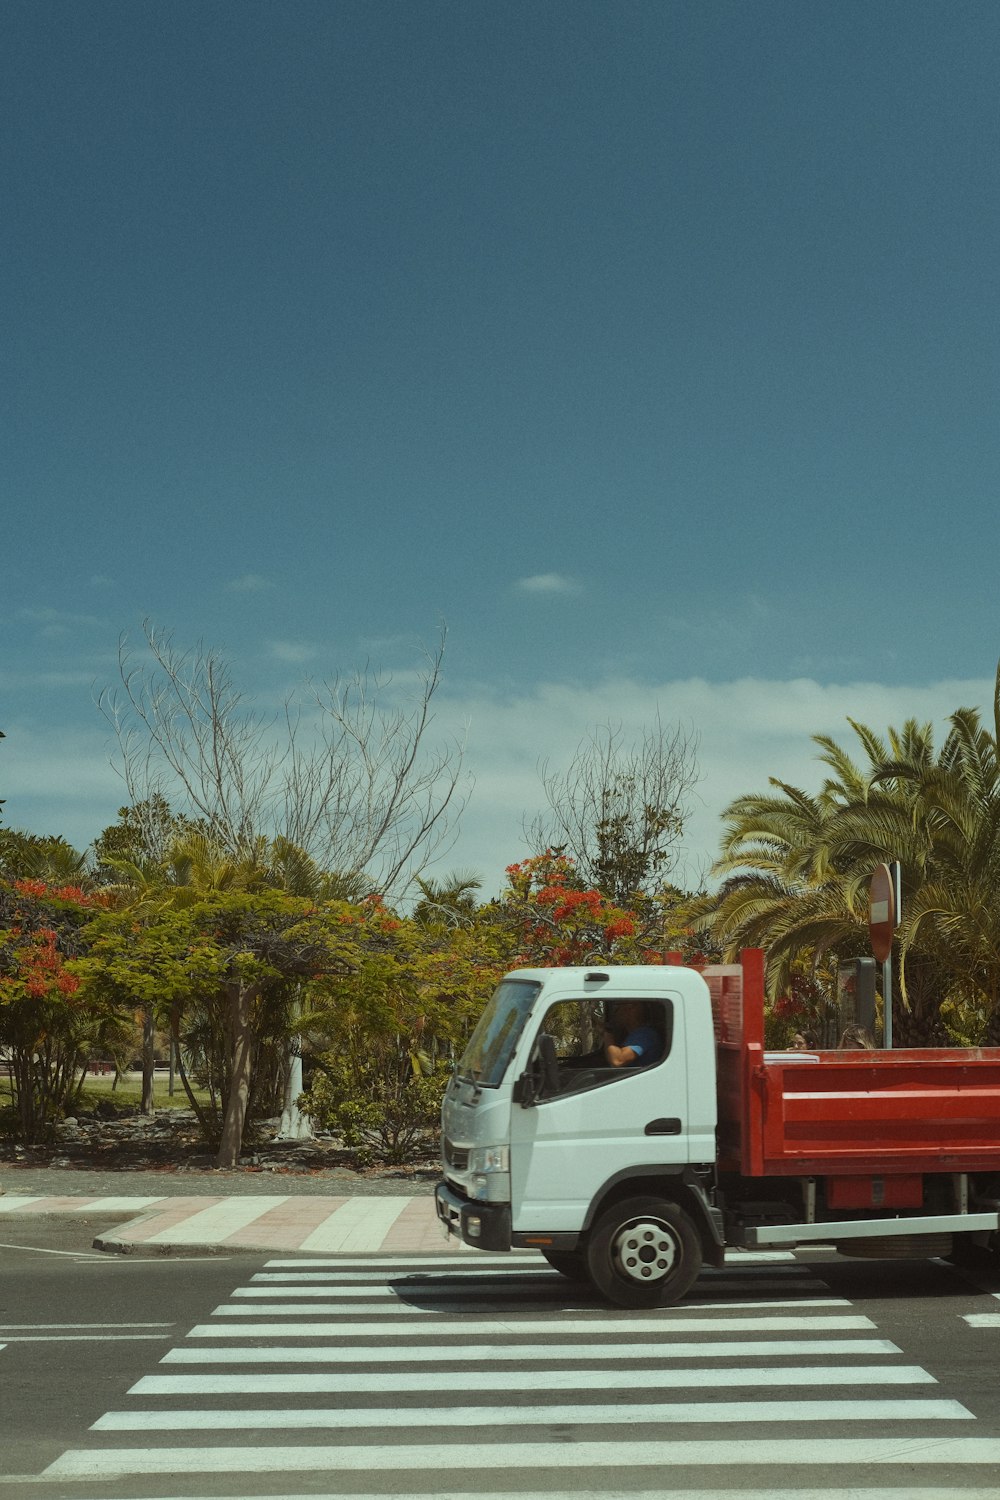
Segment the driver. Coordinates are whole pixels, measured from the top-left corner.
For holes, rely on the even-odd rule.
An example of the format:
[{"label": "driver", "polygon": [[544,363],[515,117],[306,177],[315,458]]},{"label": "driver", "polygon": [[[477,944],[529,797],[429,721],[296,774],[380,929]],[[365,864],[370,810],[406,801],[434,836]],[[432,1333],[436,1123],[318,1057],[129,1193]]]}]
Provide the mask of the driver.
[{"label": "driver", "polygon": [[610,1015],[604,1032],[603,1049],[605,1060],[611,1067],[647,1066],[658,1059],[661,1051],[661,1040],[655,1028],[648,1022],[645,1002],[635,1000],[610,1002]]}]

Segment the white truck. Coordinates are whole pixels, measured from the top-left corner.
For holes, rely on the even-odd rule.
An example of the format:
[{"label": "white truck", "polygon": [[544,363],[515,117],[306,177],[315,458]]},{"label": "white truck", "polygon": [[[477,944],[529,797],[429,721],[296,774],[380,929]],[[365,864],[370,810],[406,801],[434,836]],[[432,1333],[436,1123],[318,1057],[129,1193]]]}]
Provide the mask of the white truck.
[{"label": "white truck", "polygon": [[[796,1053],[765,1053],[763,1042],[763,954],[747,949],[740,964],[696,970],[675,966],[521,969],[506,976],[491,999],[449,1084],[442,1110],[442,1177],[436,1189],[437,1213],[446,1231],[483,1250],[535,1247],[566,1277],[589,1280],[609,1300],[629,1308],[669,1305],[684,1296],[705,1262],[721,1266],[726,1248],[832,1243],[844,1253],[874,1256],[944,1255],[974,1242],[990,1252],[1000,1248],[1000,1048]],[[623,1002],[642,1012],[644,1034],[657,1039],[637,1057],[624,1044],[609,1053],[604,1043]]]}]

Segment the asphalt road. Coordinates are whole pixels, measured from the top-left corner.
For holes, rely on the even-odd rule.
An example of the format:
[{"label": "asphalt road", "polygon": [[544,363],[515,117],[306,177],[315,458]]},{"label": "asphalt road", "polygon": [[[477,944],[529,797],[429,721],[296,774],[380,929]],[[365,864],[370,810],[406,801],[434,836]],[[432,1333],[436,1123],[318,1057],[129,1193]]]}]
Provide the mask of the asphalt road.
[{"label": "asphalt road", "polygon": [[105,1257],[89,1251],[93,1227],[78,1221],[18,1219],[0,1229],[0,1435],[0,1500],[151,1500],[155,1497],[395,1496],[506,1497],[758,1500],[996,1500],[1000,1485],[1000,1292],[1000,1270],[959,1271],[941,1262],[872,1263],[807,1256],[710,1272],[683,1308],[649,1316],[612,1310],[532,1260],[426,1268],[402,1261],[288,1257]]},{"label": "asphalt road", "polygon": [[6,1500],[21,1493],[39,1496],[39,1486],[10,1476],[36,1476],[110,1407],[121,1403],[129,1386],[160,1359],[168,1346],[228,1295],[233,1283],[256,1266],[258,1257],[241,1256],[238,1262],[218,1256],[112,1256],[91,1250],[93,1236],[106,1226],[106,1217],[0,1218],[0,1345],[0,1495]]}]

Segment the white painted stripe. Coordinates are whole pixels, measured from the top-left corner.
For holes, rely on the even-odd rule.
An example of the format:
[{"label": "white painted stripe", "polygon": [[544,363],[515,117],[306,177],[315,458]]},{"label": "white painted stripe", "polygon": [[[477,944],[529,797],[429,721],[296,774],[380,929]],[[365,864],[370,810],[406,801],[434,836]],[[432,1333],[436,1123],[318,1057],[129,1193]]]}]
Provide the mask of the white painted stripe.
[{"label": "white painted stripe", "polygon": [[[435,1253],[388,1255],[376,1255],[355,1259],[346,1256],[327,1259],[275,1258],[264,1263],[269,1268],[319,1268],[368,1269],[373,1265],[389,1267],[425,1265],[432,1269],[448,1264],[454,1252],[443,1251]],[[471,1247],[461,1246],[474,1257],[470,1265],[455,1266],[462,1272],[479,1265],[490,1268],[499,1265],[524,1265],[541,1268],[546,1264],[540,1252],[487,1252]],[[726,1270],[761,1264],[786,1263],[807,1273],[807,1267],[796,1261],[795,1253],[787,1250],[746,1252],[734,1250],[726,1253]],[[723,1275],[727,1272],[706,1268],[705,1275]]]},{"label": "white painted stripe", "polygon": [[[508,1371],[434,1372],[423,1371],[338,1374],[276,1373],[145,1375],[127,1392],[131,1396],[271,1395],[286,1394],[424,1394],[450,1391],[510,1393],[511,1377]],[[934,1377],[920,1366],[847,1365],[822,1365],[815,1366],[660,1369],[643,1375],[643,1390],[649,1392],[672,1389],[766,1387],[886,1386],[938,1384]],[[532,1391],[623,1390],[629,1386],[621,1371],[585,1369],[534,1369],[531,1373]],[[844,1351],[837,1345],[836,1354],[899,1354],[893,1345],[869,1348],[866,1341],[857,1341],[866,1347]],[[726,1357],[753,1356],[757,1351],[736,1345],[708,1353]],[[833,1351],[822,1346],[814,1349],[784,1349],[781,1353],[828,1355]],[[877,1346],[884,1341],[869,1341]]]},{"label": "white painted stripe", "polygon": [[[454,1444],[331,1446],[252,1446],[140,1448],[68,1451],[42,1472],[43,1480],[102,1479],[131,1474],[317,1472],[386,1471],[452,1472],[465,1470],[471,1459],[468,1439]],[[842,1475],[848,1465],[995,1465],[1000,1462],[1000,1438],[935,1438],[924,1436],[785,1440],[776,1450],[775,1440],[721,1440],[711,1443],[684,1440],[644,1442],[639,1452],[629,1454],[629,1473],[645,1468],[765,1465],[771,1469],[792,1465],[828,1468]],[[620,1469],[624,1460],[620,1442],[543,1443],[475,1444],[475,1465],[480,1472],[500,1474],[512,1468],[527,1468],[534,1474],[557,1469]]]},{"label": "white painted stripe", "polygon": [[143,1244],[178,1243],[212,1244],[219,1243],[235,1232],[249,1225],[268,1211],[290,1201],[288,1195],[274,1196],[256,1196],[232,1197],[196,1212],[182,1222],[153,1234]]},{"label": "white painted stripe", "polygon": [[[338,1302],[249,1302],[249,1304],[213,1308],[212,1317],[327,1317],[333,1314],[344,1319],[361,1316],[384,1320],[390,1317],[430,1317],[444,1313],[450,1314],[453,1328],[466,1316],[461,1307],[418,1307],[412,1302],[391,1302],[360,1307],[354,1302],[345,1305]],[[846,1298],[784,1298],[783,1301],[713,1302],[709,1305],[715,1313],[759,1312],[766,1308],[851,1307]],[[646,1329],[666,1313],[705,1313],[706,1302],[699,1302],[696,1307],[652,1308],[644,1315]],[[591,1302],[565,1302],[560,1298],[559,1313],[589,1313],[595,1321],[601,1315]],[[481,1313],[488,1313],[495,1319],[504,1319],[506,1303],[493,1305],[489,1298],[476,1298],[475,1307]],[[523,1308],[523,1298],[518,1303]]]},{"label": "white painted stripe", "polygon": [[[483,1299],[506,1302],[538,1293],[542,1301],[550,1301],[565,1295],[574,1296],[573,1287],[563,1278],[556,1280],[539,1280],[537,1285],[526,1287],[521,1283],[511,1283],[496,1290],[489,1290],[477,1284],[475,1288],[468,1286],[413,1282],[364,1286],[250,1285],[235,1289],[231,1295],[233,1299],[324,1299],[377,1301],[381,1298],[398,1298],[408,1295],[416,1295],[441,1301],[467,1302],[474,1297],[479,1304]],[[671,1310],[682,1314],[689,1310],[682,1307]],[[703,1310],[699,1304],[694,1310]]]},{"label": "white painted stripe", "polygon": [[963,1320],[973,1327],[988,1328],[1000,1328],[1000,1314],[989,1313],[963,1314]]},{"label": "white painted stripe", "polygon": [[38,1195],[34,1196],[16,1195],[0,1195],[0,1213],[9,1213],[36,1203],[45,1202],[45,1197]]},{"label": "white painted stripe", "polygon": [[484,1426],[519,1427],[548,1425],[613,1426],[694,1423],[722,1423],[974,1420],[973,1414],[955,1400],[831,1400],[823,1398],[811,1401],[709,1402],[582,1404],[497,1409],[483,1406],[388,1409],[303,1408],[108,1412],[91,1426],[96,1431],[162,1431],[256,1429],[334,1429],[462,1427],[469,1431]]},{"label": "white painted stripe", "polygon": [[[355,1304],[308,1303],[300,1304],[278,1302],[266,1303],[254,1301],[235,1305],[221,1305],[213,1310],[211,1317],[231,1317],[288,1316],[292,1315],[311,1316],[337,1314],[345,1319],[356,1317],[362,1313],[367,1317],[383,1316],[388,1318],[403,1315],[421,1318],[431,1316],[431,1310],[411,1304],[401,1303],[359,1307]],[[457,1327],[461,1317],[460,1313],[452,1325]]]},{"label": "white painted stripe", "polygon": [[300,1249],[304,1251],[356,1251],[378,1246],[413,1199],[397,1195],[376,1198],[356,1198],[337,1209],[302,1241]]},{"label": "white painted stripe", "polygon": [[100,1329],[166,1329],[174,1326],[173,1321],[162,1321],[148,1322],[104,1323],[54,1323],[0,1324],[0,1334],[9,1330],[30,1331],[56,1331]]},{"label": "white painted stripe", "polygon": [[[436,1307],[432,1309],[401,1301],[394,1304],[359,1307],[355,1304],[321,1303],[252,1303],[244,1305],[222,1305],[213,1310],[212,1317],[306,1316],[335,1315],[345,1320],[362,1314],[367,1318],[400,1316],[428,1318],[443,1311],[451,1314],[449,1328],[465,1327],[464,1316],[460,1309]],[[850,1299],[831,1297],[821,1298],[755,1299],[748,1301],[722,1301],[709,1304],[713,1312],[786,1308],[851,1307]],[[474,1300],[477,1310],[503,1314],[503,1322],[521,1322],[534,1327],[536,1315],[530,1309],[521,1316],[514,1312],[505,1312],[510,1302],[481,1297]],[[591,1304],[574,1305],[559,1298],[558,1307],[561,1314],[589,1313],[593,1322],[603,1318],[608,1321],[610,1329],[616,1326],[608,1317],[608,1308],[596,1308]],[[706,1312],[706,1304],[699,1303],[692,1307],[685,1305],[668,1309],[651,1309],[644,1314],[644,1328],[667,1313]]]},{"label": "white painted stripe", "polygon": [[435,1320],[428,1317],[392,1322],[366,1322],[344,1321],[303,1323],[297,1322],[215,1323],[194,1326],[187,1336],[194,1339],[239,1338],[253,1339],[274,1337],[343,1338],[384,1337],[407,1339],[431,1337],[464,1338],[473,1335],[495,1334],[605,1334],[611,1337],[662,1331],[654,1318],[636,1317],[603,1318],[599,1315],[583,1318],[533,1319],[529,1317]]},{"label": "white painted stripe", "polygon": [[373,1254],[357,1259],[346,1255],[329,1258],[275,1258],[265,1262],[265,1268],[369,1270],[374,1266],[380,1268],[380,1273],[396,1268],[426,1268],[429,1272],[454,1266],[462,1275],[480,1269],[493,1272],[498,1266],[512,1266],[543,1269],[546,1265],[539,1252],[522,1253],[514,1252],[486,1252],[463,1246],[469,1255],[468,1261],[464,1257],[461,1264],[456,1264],[456,1253],[447,1251],[418,1254],[385,1255]]},{"label": "white painted stripe", "polygon": [[[526,1361],[531,1369],[542,1363],[600,1360],[629,1361],[674,1358],[699,1358],[709,1346],[696,1343],[647,1342],[623,1345],[612,1343],[554,1345],[541,1349],[535,1344],[487,1345],[468,1345],[460,1343],[402,1347],[370,1346],[334,1347],[211,1348],[184,1346],[169,1350],[162,1362],[194,1364],[270,1363],[333,1364],[457,1363]],[[769,1352],[766,1340],[755,1344],[755,1352]],[[735,1343],[732,1347],[746,1351],[751,1346],[749,1341]]]},{"label": "white painted stripe", "polygon": [[168,1198],[160,1196],[108,1196],[88,1201],[73,1211],[81,1213],[88,1212],[112,1212],[127,1211],[131,1209],[141,1209],[159,1203],[169,1202]]},{"label": "white painted stripe", "polygon": [[[405,1271],[391,1275],[384,1272],[280,1272],[260,1272],[251,1277],[252,1283],[291,1284],[307,1285],[325,1283],[331,1295],[336,1295],[339,1287],[351,1287],[363,1284],[390,1284],[408,1289],[412,1287],[468,1290],[476,1295],[485,1287],[523,1290],[528,1287],[548,1291],[567,1284],[565,1278],[546,1266],[529,1269],[461,1268],[445,1270]],[[827,1289],[827,1282],[797,1271],[788,1276],[732,1277],[726,1275],[710,1278],[702,1277],[694,1285],[688,1296],[712,1297],[732,1291],[782,1291]]]}]

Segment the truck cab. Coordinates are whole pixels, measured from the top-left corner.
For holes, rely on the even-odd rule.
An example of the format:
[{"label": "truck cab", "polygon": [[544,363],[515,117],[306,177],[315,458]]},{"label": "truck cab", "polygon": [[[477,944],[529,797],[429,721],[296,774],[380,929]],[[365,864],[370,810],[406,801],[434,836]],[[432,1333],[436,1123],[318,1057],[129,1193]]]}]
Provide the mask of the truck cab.
[{"label": "truck cab", "polygon": [[[716,1153],[715,1047],[710,996],[704,980],[695,971],[661,966],[521,969],[506,976],[490,1001],[447,1088],[442,1115],[442,1180],[437,1192],[438,1213],[446,1227],[469,1243],[491,1251],[534,1246],[565,1274],[589,1275],[592,1269],[582,1247],[597,1225],[624,1204],[636,1205],[635,1262],[625,1273],[626,1305],[642,1305],[661,1284],[668,1265],[674,1287],[697,1275],[705,1250],[716,1260],[722,1237],[710,1206],[708,1185]],[[686,1217],[682,1230],[641,1205],[662,1197]],[[615,1265],[629,1266],[629,1246],[619,1245]]]}]

